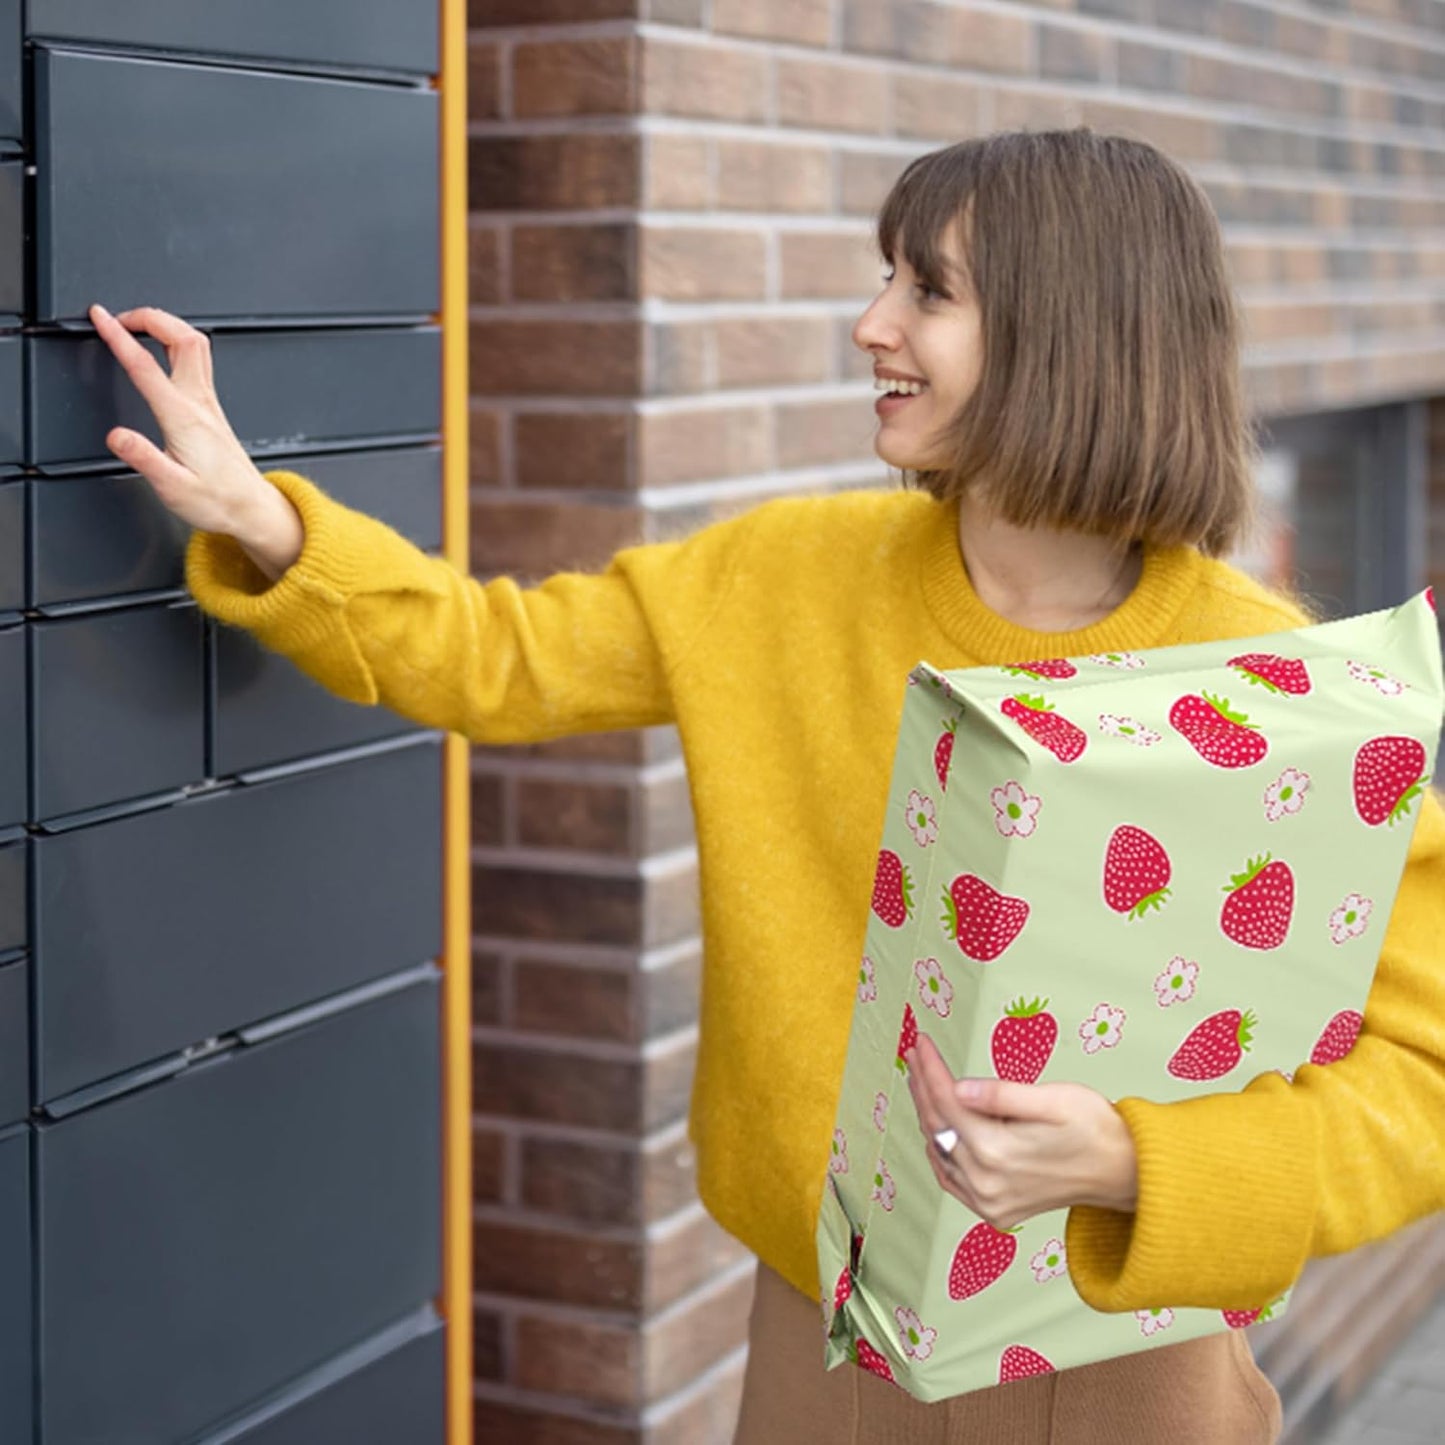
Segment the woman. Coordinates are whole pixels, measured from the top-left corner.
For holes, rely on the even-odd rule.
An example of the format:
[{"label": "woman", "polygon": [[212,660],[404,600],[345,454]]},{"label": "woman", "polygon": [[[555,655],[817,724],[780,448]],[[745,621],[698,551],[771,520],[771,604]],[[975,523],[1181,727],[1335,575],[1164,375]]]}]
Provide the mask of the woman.
[{"label": "woman", "polygon": [[[561,574],[528,591],[506,578],[482,586],[288,472],[258,473],[233,436],[213,390],[206,338],[165,312],[92,313],[95,325],[156,413],[167,451],[119,429],[107,442],[192,527],[186,579],[204,610],[282,652],[336,693],[492,744],[673,721],[685,747],[698,832],[706,961],[692,1129],[703,1201],[760,1259],[739,1445],[844,1441],[1083,1445],[1154,1438],[1238,1445],[1278,1438],[1280,1402],[1236,1330],[924,1405],[862,1370],[822,1371],[814,1237],[906,674],[921,657],[944,669],[1276,632],[1309,619],[1223,562],[1249,515],[1250,446],[1239,395],[1236,316],[1214,215],[1188,175],[1148,145],[1081,131],[990,136],[920,158],[902,175],[879,217],[887,283],[853,333],[875,364],[879,456],[907,474],[911,488],[772,502],[680,541],[624,550],[598,575]],[[1310,1255],[1346,1250],[1445,1204],[1445,1155],[1434,1120],[1445,1118],[1445,822],[1433,798],[1421,821],[1357,1046],[1334,1066],[1260,1075],[1244,1090],[1158,1106],[1069,1084],[985,1085],[971,1097],[921,1038],[910,1069],[921,1126],[957,1139],[933,1164],[940,1184],[998,1227],[1066,1205],[1069,1273],[1094,1308],[1259,1307],[1291,1284]],[[168,346],[170,378],[128,333],[146,330]]]}]

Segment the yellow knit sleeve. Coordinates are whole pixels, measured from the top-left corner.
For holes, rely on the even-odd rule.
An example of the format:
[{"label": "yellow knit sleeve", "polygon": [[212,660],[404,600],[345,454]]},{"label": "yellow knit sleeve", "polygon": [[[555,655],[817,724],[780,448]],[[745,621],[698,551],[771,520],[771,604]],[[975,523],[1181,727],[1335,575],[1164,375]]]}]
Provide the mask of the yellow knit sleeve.
[{"label": "yellow knit sleeve", "polygon": [[[531,589],[505,577],[483,585],[444,559],[430,557],[379,520],[345,506],[297,473],[277,470],[265,475],[295,505],[305,527],[304,551],[274,584],[256,568],[233,537],[199,530],[191,536],[186,553],[186,584],[202,610],[224,624],[244,628],[337,695],[361,704],[381,703],[420,724],[456,731],[479,743],[537,741],[570,733],[644,726],[673,720],[668,651],[688,636],[692,617],[710,608],[728,564],[729,530],[719,526],[691,541],[629,549],[598,574],[562,573]],[[649,602],[634,581],[638,572],[654,579],[668,598],[665,610]],[[667,565],[684,554],[686,565]]]},{"label": "yellow knit sleeve", "polygon": [[1243,1309],[1264,1305],[1294,1282],[1309,1258],[1352,1250],[1445,1207],[1445,812],[1433,791],[1426,798],[1354,1049],[1330,1065],[1302,1064],[1291,1083],[1275,1072],[1261,1074],[1243,1090],[1165,1104],[1129,1097],[1115,1103],[1135,1139],[1139,1170],[1138,1208],[1133,1215],[1082,1204],[1071,1209],[1065,1233],[1069,1270],[1081,1298],[1100,1311],[1124,1311],[1168,1305]]}]

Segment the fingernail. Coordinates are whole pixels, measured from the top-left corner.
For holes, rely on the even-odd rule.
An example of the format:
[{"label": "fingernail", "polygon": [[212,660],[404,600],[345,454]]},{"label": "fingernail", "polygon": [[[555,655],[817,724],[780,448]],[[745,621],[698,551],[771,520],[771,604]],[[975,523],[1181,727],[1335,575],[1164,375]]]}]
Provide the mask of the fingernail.
[{"label": "fingernail", "polygon": [[108,317],[111,315],[106,308],[99,303],[94,303],[94,309],[104,316]]}]

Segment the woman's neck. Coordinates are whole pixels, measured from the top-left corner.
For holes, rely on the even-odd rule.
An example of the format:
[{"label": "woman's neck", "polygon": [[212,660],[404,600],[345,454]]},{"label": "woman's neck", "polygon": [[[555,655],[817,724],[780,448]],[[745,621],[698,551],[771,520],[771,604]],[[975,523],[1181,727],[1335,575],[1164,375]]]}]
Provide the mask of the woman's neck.
[{"label": "woman's neck", "polygon": [[1012,526],[966,494],[959,503],[959,551],[973,591],[986,608],[1010,623],[1029,630],[1056,633],[1074,631],[1098,622],[1119,607],[1136,587],[1142,570],[1143,549],[1098,536]]}]

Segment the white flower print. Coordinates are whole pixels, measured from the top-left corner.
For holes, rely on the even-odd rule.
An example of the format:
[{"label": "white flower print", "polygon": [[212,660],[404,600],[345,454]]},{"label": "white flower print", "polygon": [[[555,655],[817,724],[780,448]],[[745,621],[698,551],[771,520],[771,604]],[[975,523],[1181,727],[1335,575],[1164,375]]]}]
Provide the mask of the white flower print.
[{"label": "white flower print", "polygon": [[1103,1048],[1113,1048],[1120,1042],[1122,1030],[1126,1017],[1125,1011],[1102,1001],[1095,1008],[1090,1017],[1080,1024],[1078,1031],[1086,1053],[1093,1055]]},{"label": "white flower print", "polygon": [[1036,1282],[1043,1283],[1067,1274],[1067,1257],[1064,1242],[1056,1237],[1048,1240],[1030,1259],[1030,1267],[1034,1274]]},{"label": "white flower print", "polygon": [[1199,968],[1197,963],[1176,955],[1165,969],[1154,978],[1153,985],[1159,1007],[1163,1008],[1177,1002],[1184,1002],[1193,997]]},{"label": "white flower print", "polygon": [[880,1091],[876,1094],[872,1118],[876,1129],[881,1132],[885,1131],[889,1104],[888,1095]]},{"label": "white flower print", "polygon": [[848,1172],[849,1164],[847,1153],[847,1143],[845,1133],[842,1129],[834,1129],[830,1159],[830,1170],[836,1174],[844,1174]]},{"label": "white flower print", "polygon": [[1174,1319],[1174,1310],[1165,1308],[1139,1310],[1135,1311],[1143,1335],[1148,1336],[1172,1326]]},{"label": "white flower print", "polygon": [[880,1158],[877,1163],[871,1195],[872,1200],[882,1205],[885,1211],[892,1211],[896,1193],[896,1185],[884,1161]]},{"label": "white flower print", "polygon": [[1099,665],[1130,670],[1140,669],[1146,665],[1144,659],[1130,652],[1116,652],[1089,655],[1089,660]]},{"label": "white flower print", "polygon": [[1351,892],[1330,915],[1329,926],[1332,939],[1335,944],[1342,944],[1364,933],[1373,908],[1373,901]]},{"label": "white flower print", "polygon": [[1041,798],[1029,795],[1017,781],[1011,780],[1003,786],[993,789],[990,795],[995,812],[995,826],[1002,836],[1030,837],[1034,832],[1042,802]]},{"label": "white flower print", "polygon": [[901,1306],[895,1309],[895,1317],[904,1352],[911,1358],[925,1361],[931,1354],[938,1331],[923,1324],[914,1310]]},{"label": "white flower print", "polygon": [[1289,814],[1297,813],[1303,807],[1306,795],[1312,783],[1308,774],[1292,768],[1286,768],[1277,780],[1269,785],[1264,792],[1265,815],[1268,822],[1275,822]]},{"label": "white flower print", "polygon": [[1399,696],[1405,689],[1405,684],[1392,676],[1366,664],[1351,660],[1347,662],[1347,669],[1351,677],[1357,681],[1373,686],[1384,696]]},{"label": "white flower print", "polygon": [[877,990],[874,964],[869,956],[864,955],[861,960],[857,993],[858,1000],[865,1003],[875,1001],[877,997]]},{"label": "white flower print", "polygon": [[915,961],[914,970],[919,992],[923,1005],[932,1010],[941,1018],[948,1018],[954,991],[936,958],[928,958]]},{"label": "white flower print", "polygon": [[935,803],[931,798],[915,789],[910,791],[905,810],[908,826],[919,846],[926,847],[935,841],[939,832]]},{"label": "white flower print", "polygon": [[1161,741],[1161,735],[1132,717],[1108,714],[1101,714],[1099,719],[1101,732],[1120,738],[1142,747],[1152,746]]}]

